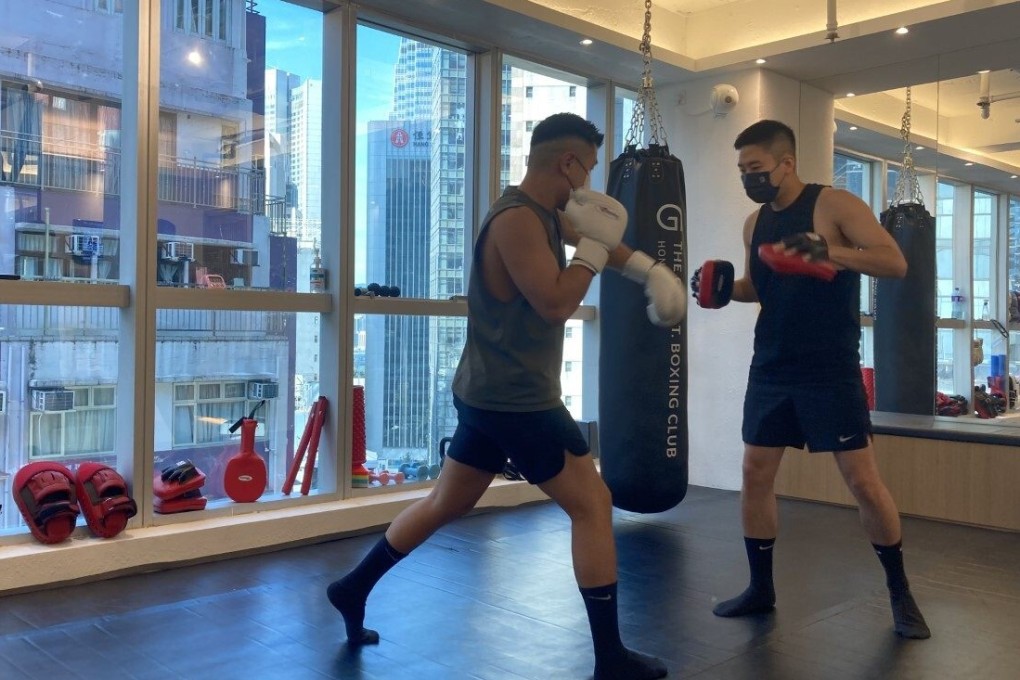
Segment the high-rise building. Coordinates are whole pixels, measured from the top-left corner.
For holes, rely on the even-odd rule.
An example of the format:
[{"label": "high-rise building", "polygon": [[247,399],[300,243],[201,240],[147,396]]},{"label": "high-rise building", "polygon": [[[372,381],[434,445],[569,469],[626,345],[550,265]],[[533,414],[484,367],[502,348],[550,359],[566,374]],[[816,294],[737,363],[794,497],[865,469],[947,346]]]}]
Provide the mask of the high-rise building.
[{"label": "high-rise building", "polygon": [[283,198],[287,207],[292,207],[296,198],[291,179],[290,162],[292,151],[290,139],[290,129],[292,117],[292,102],[294,90],[300,85],[300,76],[275,68],[267,68],[265,74],[264,154],[266,175],[266,192],[269,197]]},{"label": "high-rise building", "polygon": [[321,179],[322,81],[308,78],[291,90],[290,111],[290,181],[295,189],[293,214],[296,231],[295,235],[300,243],[310,245],[321,237]]}]

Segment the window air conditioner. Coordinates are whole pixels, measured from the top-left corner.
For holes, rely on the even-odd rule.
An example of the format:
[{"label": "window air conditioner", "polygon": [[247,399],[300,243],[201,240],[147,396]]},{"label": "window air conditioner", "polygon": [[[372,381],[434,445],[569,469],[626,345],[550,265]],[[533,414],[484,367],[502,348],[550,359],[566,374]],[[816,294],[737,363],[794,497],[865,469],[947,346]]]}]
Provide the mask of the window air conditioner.
[{"label": "window air conditioner", "polygon": [[254,249],[239,248],[241,249],[235,249],[232,254],[232,263],[239,264],[250,266],[259,266],[259,251]]},{"label": "window air conditioner", "polygon": [[57,412],[70,411],[74,409],[74,392],[69,390],[55,389],[32,389],[32,410],[39,412]]},{"label": "window air conditioner", "polygon": [[248,398],[253,400],[270,399],[278,398],[279,392],[279,384],[274,382],[253,381],[248,383]]},{"label": "window air conditioner", "polygon": [[7,396],[7,392],[4,390],[0,390],[0,414],[6,413]]},{"label": "window air conditioner", "polygon": [[65,242],[66,252],[75,256],[90,258],[94,256],[102,256],[103,252],[103,247],[102,240],[99,236],[95,236],[82,234],[73,234],[67,236]]},{"label": "window air conditioner", "polygon": [[168,260],[194,260],[194,244],[185,242],[171,241],[163,244],[162,253],[163,251],[163,259]]}]

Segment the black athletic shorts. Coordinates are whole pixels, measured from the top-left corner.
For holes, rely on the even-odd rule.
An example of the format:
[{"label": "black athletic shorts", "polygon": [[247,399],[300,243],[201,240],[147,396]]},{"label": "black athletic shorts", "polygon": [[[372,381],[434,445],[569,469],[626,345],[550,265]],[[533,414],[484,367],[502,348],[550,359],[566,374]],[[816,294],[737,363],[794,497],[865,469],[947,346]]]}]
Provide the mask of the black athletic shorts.
[{"label": "black athletic shorts", "polygon": [[848,451],[866,448],[872,429],[865,391],[861,380],[849,380],[809,385],[780,385],[753,379],[749,380],[745,397],[742,433],[744,443],[764,447],[789,447],[803,448],[806,443],[810,452]]},{"label": "black athletic shorts", "polygon": [[563,404],[548,410],[529,412],[506,412],[486,410],[471,407],[455,396],[453,400],[458,413],[458,424],[447,453],[450,458],[478,469],[496,474],[502,472],[508,459],[512,461],[522,475],[532,484],[541,484],[555,477],[564,467],[566,451],[578,456],[588,454],[589,447],[574,419]]}]

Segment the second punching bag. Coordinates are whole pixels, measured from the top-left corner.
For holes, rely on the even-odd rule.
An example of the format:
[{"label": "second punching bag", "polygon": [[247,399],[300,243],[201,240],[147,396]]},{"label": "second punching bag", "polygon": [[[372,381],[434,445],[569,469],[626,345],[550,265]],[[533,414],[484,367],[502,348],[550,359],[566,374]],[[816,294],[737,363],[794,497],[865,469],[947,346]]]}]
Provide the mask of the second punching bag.
[{"label": "second punching bag", "polygon": [[[602,476],[612,493],[613,505],[624,510],[645,513],[661,512],[678,504],[685,496],[688,483],[687,366],[686,321],[668,330],[650,324],[646,314],[647,301],[642,288],[614,273],[600,277],[599,438]],[[685,184],[681,162],[663,145],[650,144],[646,150],[630,146],[610,166],[606,192],[626,206],[630,217],[623,242],[635,250],[641,250],[671,267],[681,281],[687,281]]]},{"label": "second punching bag", "polygon": [[935,381],[936,359],[935,303],[936,291],[935,220],[921,203],[906,203],[891,206],[880,215],[881,223],[897,242],[907,261],[908,271],[903,279],[879,278],[876,284],[874,320],[875,404],[877,410],[910,414],[933,415],[935,407]]}]

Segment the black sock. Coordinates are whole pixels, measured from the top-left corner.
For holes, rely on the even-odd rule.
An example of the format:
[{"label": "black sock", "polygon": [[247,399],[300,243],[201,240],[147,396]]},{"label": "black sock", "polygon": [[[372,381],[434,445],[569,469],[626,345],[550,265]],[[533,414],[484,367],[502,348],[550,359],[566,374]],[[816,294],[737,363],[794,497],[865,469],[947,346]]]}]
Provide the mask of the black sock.
[{"label": "black sock", "polygon": [[716,615],[726,617],[742,616],[767,612],[773,609],[775,604],[775,595],[773,581],[773,550],[776,538],[759,539],[744,537],[745,545],[750,571],[750,583],[747,589],[736,597],[717,604],[713,611]]},{"label": "black sock", "polygon": [[667,672],[665,666],[657,659],[625,649],[620,637],[618,623],[617,582],[605,586],[590,588],[580,588],[588,614],[596,660],[594,680],[614,680],[620,678],[631,680],[654,680],[664,677]]},{"label": "black sock", "polygon": [[354,569],[344,577],[330,584],[327,589],[328,599],[344,618],[348,642],[355,645],[378,643],[379,637],[377,632],[363,627],[366,598],[374,586],[383,575],[406,555],[398,551],[391,546],[384,535]]},{"label": "black sock", "polygon": [[885,571],[896,632],[899,636],[912,639],[926,639],[930,637],[930,631],[909,589],[909,585],[903,565],[901,541],[888,547],[872,544]]},{"label": "black sock", "polygon": [[887,586],[891,594],[900,594],[910,589],[903,566],[902,541],[893,545],[887,546],[872,544],[886,573]]}]

